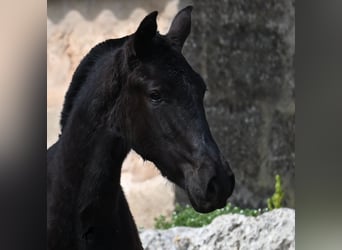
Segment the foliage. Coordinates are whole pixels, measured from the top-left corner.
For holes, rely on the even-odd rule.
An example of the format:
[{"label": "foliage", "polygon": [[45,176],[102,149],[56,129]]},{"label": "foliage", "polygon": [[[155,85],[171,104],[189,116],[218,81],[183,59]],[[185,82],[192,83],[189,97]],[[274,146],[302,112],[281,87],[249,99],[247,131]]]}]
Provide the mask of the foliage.
[{"label": "foliage", "polygon": [[280,208],[281,206],[284,195],[282,188],[281,179],[279,175],[275,175],[275,191],[271,198],[267,199],[268,208],[260,209],[244,209],[231,205],[233,204],[228,203],[225,207],[206,214],[196,212],[193,208],[188,205],[184,207],[177,205],[175,211],[174,211],[170,220],[167,220],[165,216],[160,216],[157,218],[155,218],[155,229],[166,229],[177,226],[200,227],[210,224],[214,218],[221,215],[228,214],[242,214],[246,216],[257,216],[263,213],[276,208]]},{"label": "foliage", "polygon": [[177,205],[175,211],[173,212],[171,220],[166,220],[165,216],[161,216],[155,219],[155,229],[166,229],[177,226],[197,227],[201,227],[205,225],[210,224],[212,220],[218,216],[226,214],[243,214],[247,216],[256,216],[268,210],[266,209],[243,209],[232,206],[229,202],[225,207],[206,214],[196,212],[193,208],[188,205],[184,207]]},{"label": "foliage", "polygon": [[270,210],[274,209],[279,208],[282,206],[282,202],[284,197],[284,193],[282,189],[282,185],[280,176],[276,174],[275,179],[275,191],[273,195],[268,199],[267,200],[268,209]]}]

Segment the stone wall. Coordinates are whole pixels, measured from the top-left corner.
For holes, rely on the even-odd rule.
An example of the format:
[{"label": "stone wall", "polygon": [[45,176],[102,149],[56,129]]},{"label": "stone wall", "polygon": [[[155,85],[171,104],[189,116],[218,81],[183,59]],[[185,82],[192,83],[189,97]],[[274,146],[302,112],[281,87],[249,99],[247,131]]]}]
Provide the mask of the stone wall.
[{"label": "stone wall", "polygon": [[236,178],[236,190],[231,198],[232,202],[241,206],[256,207],[266,205],[266,198],[271,195],[274,189],[274,175],[279,174],[282,178],[285,191],[285,206],[295,207],[294,185],[295,149],[294,143],[295,135],[295,107],[294,58],[295,47],[294,34],[294,0],[259,0],[253,1],[239,0],[195,1],[192,21],[192,32],[184,47],[184,53],[191,64],[203,77],[208,86],[205,102],[208,121],[214,137],[225,156],[229,159]]}]

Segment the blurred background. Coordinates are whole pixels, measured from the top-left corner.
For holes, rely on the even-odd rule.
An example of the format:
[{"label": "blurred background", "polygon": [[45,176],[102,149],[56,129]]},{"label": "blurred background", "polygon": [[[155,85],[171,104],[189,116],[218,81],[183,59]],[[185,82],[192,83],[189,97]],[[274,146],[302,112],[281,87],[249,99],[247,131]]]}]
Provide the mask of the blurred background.
[{"label": "blurred background", "polygon": [[[158,28],[161,34],[166,33],[175,14],[182,8],[190,4],[194,6],[192,14],[192,31],[183,49],[183,53],[192,67],[201,74],[209,89],[205,98],[205,108],[209,125],[216,141],[224,156],[228,159],[236,177],[236,188],[229,201],[235,205],[245,208],[253,208],[266,207],[266,200],[274,191],[274,177],[277,173],[281,176],[285,193],[284,206],[295,208],[295,92],[294,75],[295,29],[294,1],[283,1],[272,0],[266,1],[220,0],[185,1],[181,0],[151,1],[126,0],[122,1],[104,1],[47,0],[47,147],[56,141],[60,131],[59,120],[65,93],[69,85],[73,73],[83,56],[97,43],[110,38],[117,38],[133,33],[145,15],[155,10],[159,10],[158,21]],[[131,152],[125,161],[122,170],[122,185],[138,227],[153,228],[154,218],[162,214],[169,216],[174,209],[176,203],[184,204],[188,202],[183,192],[160,176],[158,171],[151,162],[144,162],[136,153]]]}]

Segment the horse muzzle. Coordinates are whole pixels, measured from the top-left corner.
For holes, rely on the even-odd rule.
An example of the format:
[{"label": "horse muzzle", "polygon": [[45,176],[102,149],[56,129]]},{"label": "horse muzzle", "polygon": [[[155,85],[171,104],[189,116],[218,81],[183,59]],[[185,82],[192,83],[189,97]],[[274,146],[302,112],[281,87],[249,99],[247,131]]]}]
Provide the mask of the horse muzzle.
[{"label": "horse muzzle", "polygon": [[235,178],[234,174],[230,171],[220,171],[216,173],[211,175],[200,173],[189,178],[187,182],[188,184],[186,188],[191,204],[197,212],[206,213],[213,211],[213,210],[223,208],[226,204],[227,200],[232,194],[234,189],[235,183]]}]

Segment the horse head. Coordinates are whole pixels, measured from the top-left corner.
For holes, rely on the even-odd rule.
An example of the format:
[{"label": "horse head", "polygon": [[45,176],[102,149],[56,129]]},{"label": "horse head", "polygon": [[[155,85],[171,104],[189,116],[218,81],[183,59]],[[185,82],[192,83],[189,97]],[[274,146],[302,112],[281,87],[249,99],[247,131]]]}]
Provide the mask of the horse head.
[{"label": "horse head", "polygon": [[235,181],[234,175],[228,163],[224,158],[212,136],[206,119],[203,101],[206,89],[206,85],[200,75],[193,70],[184,57],[181,52],[184,43],[190,32],[192,7],[186,7],[176,15],[167,34],[163,35],[158,33],[156,20],[157,12],[153,12],[145,17],[135,33],[131,35],[123,47],[124,54],[123,77],[124,81],[119,98],[121,129],[129,146],[146,159],[154,162],[162,174],[186,191],[193,207],[200,212],[209,212],[215,209],[225,206],[227,199],[233,192]]}]

